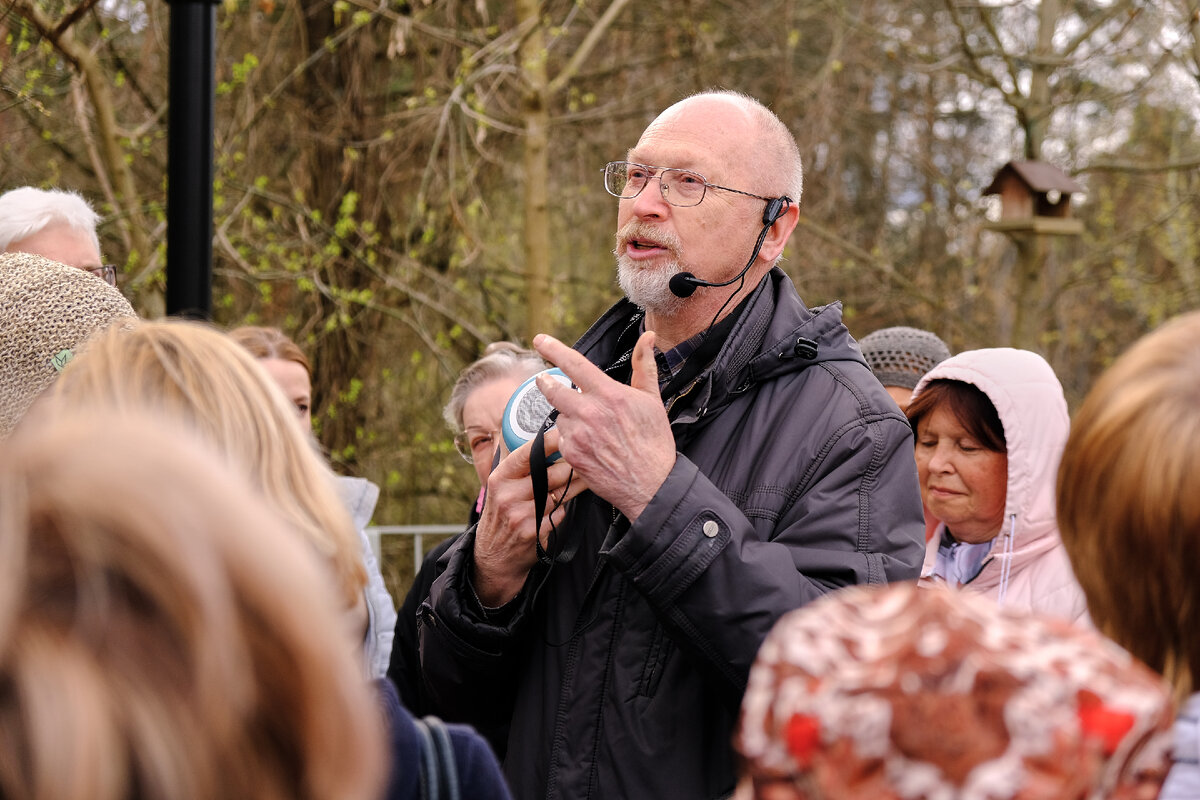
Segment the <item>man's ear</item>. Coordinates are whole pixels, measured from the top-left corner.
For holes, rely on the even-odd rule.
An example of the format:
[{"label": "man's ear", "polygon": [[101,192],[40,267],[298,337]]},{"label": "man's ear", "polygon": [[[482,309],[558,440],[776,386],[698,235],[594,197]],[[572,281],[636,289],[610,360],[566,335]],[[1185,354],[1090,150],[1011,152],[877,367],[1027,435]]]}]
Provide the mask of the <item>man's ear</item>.
[{"label": "man's ear", "polygon": [[787,242],[798,223],[799,215],[799,206],[793,202],[789,202],[786,209],[779,216],[768,231],[759,257],[772,264],[782,253]]}]

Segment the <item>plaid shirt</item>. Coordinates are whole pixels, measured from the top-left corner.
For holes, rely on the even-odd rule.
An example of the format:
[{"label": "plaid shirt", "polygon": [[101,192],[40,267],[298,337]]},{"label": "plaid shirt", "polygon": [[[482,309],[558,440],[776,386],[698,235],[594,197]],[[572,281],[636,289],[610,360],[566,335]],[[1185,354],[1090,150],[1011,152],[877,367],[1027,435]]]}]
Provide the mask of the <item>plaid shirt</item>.
[{"label": "plaid shirt", "polygon": [[679,373],[687,359],[693,354],[703,339],[706,332],[702,331],[691,338],[664,352],[655,348],[655,357],[660,388],[665,387],[667,383]]}]

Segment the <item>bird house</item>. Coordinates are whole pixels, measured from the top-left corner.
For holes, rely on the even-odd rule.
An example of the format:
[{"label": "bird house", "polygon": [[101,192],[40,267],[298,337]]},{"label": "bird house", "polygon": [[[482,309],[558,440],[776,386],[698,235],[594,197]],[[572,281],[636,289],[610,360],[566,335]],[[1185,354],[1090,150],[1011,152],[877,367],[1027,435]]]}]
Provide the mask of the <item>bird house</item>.
[{"label": "bird house", "polygon": [[1083,232],[1083,222],[1070,216],[1070,196],[1084,191],[1082,186],[1055,166],[1041,161],[1010,161],[997,172],[990,185],[983,191],[983,195],[998,194],[1001,199],[1001,217],[999,221],[987,223],[985,227],[1005,233],[1027,233],[1058,235],[1077,235]]}]

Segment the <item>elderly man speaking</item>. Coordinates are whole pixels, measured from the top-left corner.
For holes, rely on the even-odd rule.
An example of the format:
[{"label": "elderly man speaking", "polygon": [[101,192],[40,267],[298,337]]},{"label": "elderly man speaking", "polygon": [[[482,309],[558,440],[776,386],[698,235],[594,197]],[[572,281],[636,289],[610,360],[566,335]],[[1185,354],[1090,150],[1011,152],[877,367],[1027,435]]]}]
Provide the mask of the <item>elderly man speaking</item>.
[{"label": "elderly man speaking", "polygon": [[[843,326],[838,303],[809,310],[777,263],[797,222],[803,170],[796,141],[775,114],[749,96],[723,91],[698,94],[673,105],[651,123],[633,150],[604,169],[605,189],[619,199],[615,254],[624,298],[604,314],[572,349],[544,334],[533,341],[540,353],[568,375],[575,388],[545,376],[537,384],[558,413],[556,427],[506,456],[491,475],[482,519],[447,555],[447,566],[420,612],[422,663],[429,689],[455,718],[509,729],[504,768],[516,798],[722,797],[735,787],[731,734],[754,655],[773,623],[785,613],[839,587],[917,578],[922,555],[923,523],[910,429]],[[538,519],[533,474],[544,481],[548,518]],[[562,457],[546,466],[535,444]]]}]

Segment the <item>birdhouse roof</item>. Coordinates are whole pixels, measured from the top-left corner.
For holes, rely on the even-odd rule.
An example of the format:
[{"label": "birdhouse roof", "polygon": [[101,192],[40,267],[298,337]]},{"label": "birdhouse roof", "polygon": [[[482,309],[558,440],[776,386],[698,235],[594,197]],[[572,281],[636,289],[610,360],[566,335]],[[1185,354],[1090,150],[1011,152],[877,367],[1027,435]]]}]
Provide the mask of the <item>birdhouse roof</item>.
[{"label": "birdhouse roof", "polygon": [[1053,165],[1042,161],[1011,161],[1004,165],[996,174],[991,184],[983,191],[984,195],[1000,193],[1003,180],[1010,173],[1014,174],[1034,192],[1047,192],[1054,189],[1065,194],[1083,192],[1084,187]]}]

